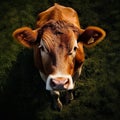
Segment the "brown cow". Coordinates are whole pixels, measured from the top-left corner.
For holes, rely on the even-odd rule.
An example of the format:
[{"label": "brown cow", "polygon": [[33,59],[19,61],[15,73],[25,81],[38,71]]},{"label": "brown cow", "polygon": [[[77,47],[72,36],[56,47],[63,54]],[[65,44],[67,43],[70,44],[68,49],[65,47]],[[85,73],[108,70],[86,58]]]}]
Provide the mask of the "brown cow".
[{"label": "brown cow", "polygon": [[66,97],[68,101],[73,99],[73,96],[71,91],[74,87],[74,82],[79,76],[81,72],[82,65],[84,61],[85,57],[84,53],[83,46],[87,47],[91,47],[95,45],[101,41],[106,36],[105,31],[98,27],[92,26],[90,26],[85,29],[80,29],[80,25],[76,11],[69,7],[65,7],[58,4],[55,4],[54,6],[39,14],[38,17],[36,25],[36,29],[34,30],[28,27],[24,27],[20,28],[15,31],[14,31],[13,35],[16,40],[25,46],[29,48],[33,48],[34,52],[34,57],[35,65],[38,69],[43,80],[45,81],[46,85],[46,90],[49,90],[53,96],[54,100],[54,108],[60,110],[62,109],[62,104],[59,98],[60,94],[59,91],[62,90],[66,90],[68,91],[66,95]]}]

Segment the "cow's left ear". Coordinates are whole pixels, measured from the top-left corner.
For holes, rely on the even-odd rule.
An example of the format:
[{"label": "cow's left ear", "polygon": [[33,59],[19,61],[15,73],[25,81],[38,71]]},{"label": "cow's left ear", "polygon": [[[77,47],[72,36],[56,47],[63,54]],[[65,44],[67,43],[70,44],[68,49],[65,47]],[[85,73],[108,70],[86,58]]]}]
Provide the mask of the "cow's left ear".
[{"label": "cow's left ear", "polygon": [[90,27],[87,27],[84,31],[79,37],[78,42],[83,42],[84,46],[86,47],[90,47],[94,46],[103,40],[106,35],[105,31],[102,29],[98,27],[92,26],[88,26]]},{"label": "cow's left ear", "polygon": [[14,31],[13,33],[13,37],[20,43],[24,46],[29,48],[33,47],[33,44],[34,46],[36,39],[37,41],[37,34],[38,34],[37,30],[32,30],[31,28],[27,27],[23,27],[21,28],[20,28]]}]

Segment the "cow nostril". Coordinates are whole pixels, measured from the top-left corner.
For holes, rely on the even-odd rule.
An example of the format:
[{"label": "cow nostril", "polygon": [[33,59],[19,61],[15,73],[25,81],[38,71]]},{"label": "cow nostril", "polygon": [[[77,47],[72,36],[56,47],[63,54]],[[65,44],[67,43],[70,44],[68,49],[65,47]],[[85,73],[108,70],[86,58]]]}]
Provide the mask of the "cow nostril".
[{"label": "cow nostril", "polygon": [[54,79],[50,79],[50,86],[54,89],[67,89],[68,85],[69,87],[69,82],[70,82],[68,78],[58,78]]},{"label": "cow nostril", "polygon": [[56,85],[56,83],[52,80],[54,79],[50,79],[50,83],[51,87],[57,86]]},{"label": "cow nostril", "polygon": [[67,79],[65,83],[65,84],[69,84],[69,79]]},{"label": "cow nostril", "polygon": [[64,89],[67,89],[70,83],[69,79],[67,79],[64,85]]}]

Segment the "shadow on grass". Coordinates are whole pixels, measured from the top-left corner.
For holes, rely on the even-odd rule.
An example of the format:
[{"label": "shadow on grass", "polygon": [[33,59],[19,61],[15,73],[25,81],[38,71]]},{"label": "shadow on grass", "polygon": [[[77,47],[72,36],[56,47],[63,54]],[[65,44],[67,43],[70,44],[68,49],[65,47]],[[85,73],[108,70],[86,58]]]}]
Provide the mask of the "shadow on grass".
[{"label": "shadow on grass", "polygon": [[13,66],[8,76],[6,89],[5,90],[4,94],[2,94],[0,106],[1,114],[0,119],[7,120],[7,119],[16,120],[23,120],[25,119],[30,120],[37,119],[36,116],[37,111],[41,111],[46,109],[49,105],[49,101],[50,97],[48,92],[46,91],[45,90],[45,86],[39,75],[37,70],[35,69],[33,59],[33,55],[32,51],[24,49],[20,54],[19,54],[16,62],[12,64],[14,65]]}]

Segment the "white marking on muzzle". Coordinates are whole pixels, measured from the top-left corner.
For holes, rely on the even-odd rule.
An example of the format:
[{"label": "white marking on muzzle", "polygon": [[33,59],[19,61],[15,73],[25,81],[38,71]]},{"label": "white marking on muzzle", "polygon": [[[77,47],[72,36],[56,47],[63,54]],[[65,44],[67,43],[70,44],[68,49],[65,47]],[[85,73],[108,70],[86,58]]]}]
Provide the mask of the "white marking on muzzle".
[{"label": "white marking on muzzle", "polygon": [[[68,84],[67,88],[64,88],[68,90],[75,88],[74,87],[74,85],[71,75],[70,75],[57,74],[53,75],[49,75],[46,82],[46,90],[54,90],[51,85],[51,81],[53,78],[53,80],[57,78],[64,78],[68,79],[69,84]],[[59,90],[59,89],[58,88],[58,90]]]}]

